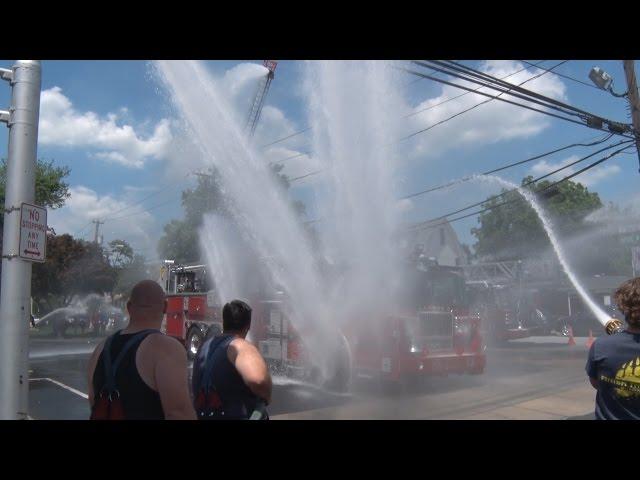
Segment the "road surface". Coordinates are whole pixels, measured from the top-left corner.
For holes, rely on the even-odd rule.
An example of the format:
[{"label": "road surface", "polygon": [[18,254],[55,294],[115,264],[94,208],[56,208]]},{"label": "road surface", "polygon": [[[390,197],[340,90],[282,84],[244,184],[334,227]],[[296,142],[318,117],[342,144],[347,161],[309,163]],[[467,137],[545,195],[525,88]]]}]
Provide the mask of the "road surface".
[{"label": "road surface", "polygon": [[[441,377],[429,378],[410,392],[386,392],[370,381],[357,381],[349,394],[333,393],[309,384],[274,376],[274,390],[270,414],[275,419],[525,419],[561,419],[566,418],[591,419],[594,395],[584,374],[586,355],[585,339],[577,339],[577,346],[568,346],[564,338],[536,337],[487,348],[487,369],[483,375]],[[29,414],[32,419],[88,419],[89,410],[86,398],[87,384],[85,371],[89,356],[97,341],[84,339],[32,339],[30,358],[30,385]]]}]

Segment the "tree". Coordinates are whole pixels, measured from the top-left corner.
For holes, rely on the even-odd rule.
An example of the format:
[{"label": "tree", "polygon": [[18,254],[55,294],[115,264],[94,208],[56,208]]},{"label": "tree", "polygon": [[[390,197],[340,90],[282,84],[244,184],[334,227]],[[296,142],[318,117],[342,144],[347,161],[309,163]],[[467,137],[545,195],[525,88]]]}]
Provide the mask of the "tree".
[{"label": "tree", "polygon": [[134,252],[132,247],[124,240],[116,239],[108,243],[108,259],[111,265],[116,269],[123,268],[132,262],[134,257]]},{"label": "tree", "polygon": [[[35,179],[35,204],[53,209],[61,208],[69,196],[69,186],[64,180],[70,173],[70,168],[65,166],[54,166],[52,161],[48,161],[38,159],[36,166]],[[7,166],[6,160],[2,159],[0,162],[0,203],[4,208],[5,202]],[[2,250],[2,246],[4,219],[4,215],[0,215],[0,251]]]},{"label": "tree", "polygon": [[[500,202],[509,202],[502,206],[489,210],[479,215],[480,228],[472,228],[471,232],[477,239],[475,250],[478,256],[499,260],[520,258],[530,256],[550,245],[541,222],[533,208],[524,200],[518,192],[502,189],[503,197],[487,199],[482,208],[496,207]],[[538,200],[549,214],[556,230],[561,235],[576,234],[588,228],[583,221],[586,216],[603,206],[597,193],[591,192],[579,182],[565,181],[537,196]],[[531,191],[540,191],[551,184],[548,180],[524,187]],[[533,179],[529,176],[522,180],[523,185]]]},{"label": "tree", "polygon": [[[35,184],[35,204],[53,209],[62,207],[67,199],[70,197],[69,186],[64,180],[70,173],[70,168],[65,166],[54,166],[52,161],[48,161],[38,159],[36,167]],[[7,167],[6,160],[2,159],[0,162],[0,202],[4,205],[5,200]]]},{"label": "tree", "polygon": [[68,234],[60,235],[47,235],[47,260],[43,263],[37,263],[33,265],[32,283],[32,294],[38,303],[43,304],[50,309],[60,306],[67,306],[75,295],[85,295],[91,293],[111,293],[116,281],[117,271],[109,263],[104,251],[99,245],[75,239]]},{"label": "tree", "polygon": [[[202,224],[204,215],[212,212],[234,221],[233,204],[229,198],[225,196],[221,175],[214,166],[205,174],[199,174],[196,188],[184,190],[182,196],[182,203],[185,213],[184,220],[171,220],[164,228],[164,234],[160,239],[158,245],[158,252],[162,258],[174,260],[182,264],[195,262],[201,259],[200,245],[198,231]],[[290,185],[288,177],[282,173],[283,166],[279,164],[273,164],[270,170],[275,177],[279,186],[286,192]],[[291,206],[301,218],[305,215],[305,205],[299,201],[294,201]]]},{"label": "tree", "polygon": [[137,254],[132,257],[131,261],[119,269],[117,275],[117,279],[113,291],[114,294],[128,295],[135,284],[141,281],[149,278],[149,272],[145,262],[145,257]]}]

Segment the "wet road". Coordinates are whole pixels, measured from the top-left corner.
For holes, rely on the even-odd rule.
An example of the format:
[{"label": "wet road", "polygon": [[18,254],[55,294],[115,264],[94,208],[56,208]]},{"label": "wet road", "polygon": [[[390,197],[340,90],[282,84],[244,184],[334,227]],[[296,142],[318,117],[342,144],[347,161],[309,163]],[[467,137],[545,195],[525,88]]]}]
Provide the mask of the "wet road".
[{"label": "wet road", "polygon": [[[586,347],[580,344],[569,348],[562,339],[539,339],[536,343],[527,341],[514,342],[487,349],[487,367],[484,374],[472,376],[431,377],[410,392],[385,392],[374,382],[360,381],[354,385],[350,394],[333,393],[309,384],[275,376],[272,404],[269,409],[271,417],[298,412],[301,418],[463,418],[473,412],[534,398],[585,383],[584,365],[586,358]],[[86,398],[87,384],[85,371],[88,359],[96,341],[78,340],[48,340],[38,339],[31,342],[29,415],[35,419],[87,419],[90,411]],[[589,418],[588,411],[574,415]]]}]

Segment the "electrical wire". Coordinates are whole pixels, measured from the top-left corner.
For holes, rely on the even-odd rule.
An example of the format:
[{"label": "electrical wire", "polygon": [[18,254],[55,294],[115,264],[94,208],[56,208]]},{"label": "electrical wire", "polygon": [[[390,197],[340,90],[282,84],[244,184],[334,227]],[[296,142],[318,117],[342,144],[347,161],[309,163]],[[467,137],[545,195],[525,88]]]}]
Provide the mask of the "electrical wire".
[{"label": "electrical wire", "polygon": [[[488,198],[483,201],[462,209],[437,217],[433,219],[421,222],[408,228],[409,230],[436,227],[446,223],[452,223],[467,218],[471,217],[516,201],[521,201],[521,198],[510,200],[506,200],[498,204],[467,214],[449,219],[448,217],[477,206],[485,204],[494,199],[502,197],[517,190],[516,188],[511,190],[507,190],[497,195]],[[538,194],[541,193],[590,169],[595,167],[621,153],[629,147],[627,147],[617,150],[577,171],[532,193]],[[523,188],[528,186],[589,158],[585,157],[569,164],[523,184],[518,188]],[[440,220],[444,220],[438,224],[428,225]],[[629,142],[620,142],[623,143],[631,143]],[[621,145],[619,144],[613,146]]]},{"label": "electrical wire", "polygon": [[[421,113],[451,101],[472,93],[473,92],[465,92],[461,94],[447,99],[443,101],[409,114],[406,115],[402,118],[407,118]],[[514,72],[501,78],[501,79],[505,79],[515,75],[529,69],[531,67],[525,67]],[[545,62],[545,60],[543,60],[534,65],[535,64],[531,64],[533,67],[540,68],[537,66]],[[480,86],[472,91],[475,92],[485,87]],[[551,68],[557,68],[555,66]]]},{"label": "electrical wire", "polygon": [[[403,141],[430,130],[451,120],[480,106],[490,102],[495,99],[499,99],[503,94],[508,92],[503,92],[498,95],[473,105],[472,106],[436,123],[412,133],[406,136],[401,138],[400,141]],[[520,85],[532,80],[538,78],[548,72],[544,72],[534,76],[520,83]],[[480,93],[482,96],[483,94],[477,91],[481,88],[485,88],[482,85],[480,88],[466,92],[467,93]],[[559,66],[561,64],[558,64],[551,68]]]},{"label": "electrical wire", "polygon": [[[597,145],[605,142],[611,138],[614,134],[609,134],[600,140],[590,143],[575,143],[562,147],[519,161],[502,166],[479,174],[480,175],[489,175],[495,173],[539,159],[565,150],[579,146],[587,147]],[[478,174],[468,176],[433,187],[398,198],[400,200],[412,198],[428,193],[439,190],[461,183],[474,179]]]}]

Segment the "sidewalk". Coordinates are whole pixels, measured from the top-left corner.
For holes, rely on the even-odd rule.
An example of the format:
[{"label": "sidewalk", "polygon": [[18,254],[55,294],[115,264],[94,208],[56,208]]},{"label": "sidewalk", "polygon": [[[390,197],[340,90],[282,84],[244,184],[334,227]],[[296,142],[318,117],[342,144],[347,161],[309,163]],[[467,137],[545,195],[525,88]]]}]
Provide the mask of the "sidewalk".
[{"label": "sidewalk", "polygon": [[589,420],[593,415],[596,391],[587,381],[583,385],[538,398],[469,415],[456,417],[457,419],[472,420],[559,420],[574,419]]}]

